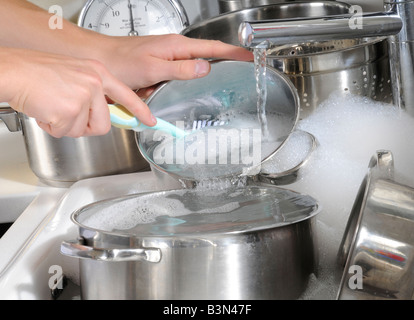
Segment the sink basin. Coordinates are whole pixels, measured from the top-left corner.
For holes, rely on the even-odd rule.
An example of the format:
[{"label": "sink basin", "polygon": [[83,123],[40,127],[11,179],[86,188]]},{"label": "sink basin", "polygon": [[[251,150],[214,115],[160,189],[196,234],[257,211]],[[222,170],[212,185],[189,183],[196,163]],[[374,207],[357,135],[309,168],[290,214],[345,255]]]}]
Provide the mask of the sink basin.
[{"label": "sink basin", "polygon": [[39,192],[31,192],[33,193],[21,194],[22,195],[17,194],[0,198],[0,225],[6,223],[10,223],[15,221],[25,209],[26,209],[36,196]]}]

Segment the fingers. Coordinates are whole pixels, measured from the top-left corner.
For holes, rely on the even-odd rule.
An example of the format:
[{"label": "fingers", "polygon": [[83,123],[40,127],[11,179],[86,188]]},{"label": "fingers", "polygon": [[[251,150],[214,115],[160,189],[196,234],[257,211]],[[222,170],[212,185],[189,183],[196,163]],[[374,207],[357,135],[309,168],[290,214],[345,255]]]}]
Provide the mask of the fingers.
[{"label": "fingers", "polygon": [[[128,87],[125,83],[138,88],[147,87],[166,80],[178,79],[182,80],[193,79],[205,76],[210,72],[210,62],[197,58],[214,58],[247,61],[254,60],[251,52],[243,48],[223,43],[219,41],[191,39],[180,35],[168,35],[164,36],[143,38],[138,53],[134,42],[134,50],[123,50],[135,53],[126,57],[122,64],[114,64],[118,66],[111,69],[119,78],[115,77],[102,63],[92,60],[81,60],[64,57],[41,57],[41,66],[45,65],[44,61],[49,62],[49,68],[44,67],[48,85],[52,83],[59,94],[54,96],[52,101],[48,102],[47,112],[43,108],[42,97],[37,93],[45,91],[40,82],[32,91],[30,86],[25,86],[30,91],[31,103],[27,109],[31,111],[32,115],[27,115],[37,119],[39,126],[53,136],[58,137],[66,136],[77,137],[84,135],[99,135],[107,133],[110,129],[109,111],[105,97],[124,106],[144,124],[148,126],[156,125],[156,121],[148,107],[137,94]],[[149,91],[143,90],[139,94],[144,97],[148,96]],[[132,40],[128,37],[127,49],[132,46]],[[132,64],[138,57],[142,57],[137,63]],[[140,66],[138,73],[136,66]],[[139,75],[143,79],[137,79]]]},{"label": "fingers", "polygon": [[64,127],[53,126],[53,123],[46,124],[42,124],[53,136],[58,137],[63,135],[71,137],[75,137],[106,134],[111,128],[107,98],[112,102],[118,103],[124,106],[142,122],[148,126],[156,125],[156,121],[148,107],[135,92],[116,78],[101,64],[95,61],[88,61],[99,79],[92,81],[92,85],[89,90],[91,95],[90,100],[85,101],[84,105],[82,105],[71,123],[70,116]]},{"label": "fingers", "polygon": [[111,124],[109,118],[109,112],[106,101],[105,96],[102,94],[98,95],[90,105],[88,109],[78,120],[74,125],[72,129],[69,133],[69,136],[75,136],[77,132],[80,132],[83,127],[84,133],[83,131],[82,136],[98,135],[102,135],[108,133],[111,128]]},{"label": "fingers", "polygon": [[[244,61],[250,61],[254,60],[253,53],[244,48],[224,43],[220,41],[212,40],[193,39],[180,35],[171,35],[159,36],[156,38],[150,37],[145,39],[147,43],[144,48],[151,53],[147,55],[152,58],[143,66],[147,73],[144,78],[150,81],[144,84],[149,85],[162,81],[169,80],[188,80],[203,77],[209,73],[211,68],[209,62],[205,59],[224,59]],[[162,50],[162,48],[168,48],[168,50]]]},{"label": "fingers", "polygon": [[254,57],[252,52],[244,48],[224,43],[220,41],[214,40],[200,40],[202,43],[199,44],[199,46],[195,46],[190,49],[194,57],[194,53],[196,58],[201,54],[199,51],[201,46],[203,45],[210,48],[210,54],[209,58],[227,59],[231,60],[248,61],[253,61]]},{"label": "fingers", "polygon": [[[41,115],[36,119],[39,126],[40,127],[47,132],[52,136],[56,138],[60,138],[66,136],[77,138],[85,134],[89,119],[88,115],[89,105],[85,105],[78,109],[76,105],[70,106],[68,103],[67,107],[61,105],[61,107],[56,114]],[[74,108],[78,110],[80,111],[75,111]]]},{"label": "fingers", "polygon": [[155,118],[148,107],[136,93],[123,83],[117,79],[108,72],[103,79],[104,92],[110,99],[122,105],[126,108],[140,120],[144,124],[148,126],[154,126],[156,122]]},{"label": "fingers", "polygon": [[185,80],[194,79],[206,76],[210,71],[211,67],[209,62],[205,60],[201,60],[189,60],[167,61],[158,61],[160,71],[158,73],[160,80],[165,79]]},{"label": "fingers", "polygon": [[168,42],[172,42],[171,45],[173,49],[174,59],[210,58],[226,59],[244,61],[253,61],[253,53],[247,49],[215,40],[192,39],[181,35],[169,35]]},{"label": "fingers", "polygon": [[111,125],[109,119],[109,113],[104,95],[100,99],[94,100],[93,103],[89,102],[80,107],[78,112],[73,112],[73,116],[69,116],[69,112],[64,114],[60,121],[47,121],[37,120],[38,126],[57,139],[66,136],[76,138],[83,136],[98,135],[103,135],[109,132]]}]

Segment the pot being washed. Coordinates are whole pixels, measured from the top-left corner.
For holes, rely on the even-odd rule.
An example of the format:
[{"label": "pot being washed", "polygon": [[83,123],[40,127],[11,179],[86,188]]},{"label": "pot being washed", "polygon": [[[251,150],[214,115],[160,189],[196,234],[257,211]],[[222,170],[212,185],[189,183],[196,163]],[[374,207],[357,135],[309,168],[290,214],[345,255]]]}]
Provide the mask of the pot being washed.
[{"label": "pot being washed", "polygon": [[220,193],[209,190],[176,190],[132,195],[91,204],[73,213],[72,220],[79,228],[80,240],[63,242],[60,248],[63,254],[80,259],[81,294],[84,299],[297,299],[305,289],[310,274],[314,271],[317,264],[317,249],[314,228],[314,219],[319,210],[318,204],[313,198],[291,191],[271,186],[257,186],[224,190]]},{"label": "pot being washed", "polygon": [[269,159],[283,146],[294,129],[299,118],[299,104],[296,89],[286,76],[271,67],[266,67],[266,87],[265,113],[267,124],[266,135],[258,118],[258,97],[254,63],[235,61],[217,61],[211,64],[211,72],[205,77],[188,81],[173,80],[165,83],[156,89],[146,102],[154,115],[182,128],[188,135],[180,139],[170,139],[153,130],[147,130],[137,133],[138,147],[144,159],[148,161],[152,169],[161,180],[173,177],[190,186],[199,182],[214,179],[227,179],[243,176],[256,176],[260,171],[260,166]]}]

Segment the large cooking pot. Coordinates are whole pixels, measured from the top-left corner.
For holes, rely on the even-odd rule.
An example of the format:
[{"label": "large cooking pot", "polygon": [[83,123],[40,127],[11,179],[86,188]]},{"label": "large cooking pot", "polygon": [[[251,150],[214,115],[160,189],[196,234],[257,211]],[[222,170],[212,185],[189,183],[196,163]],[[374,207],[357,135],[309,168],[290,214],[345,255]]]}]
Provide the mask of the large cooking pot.
[{"label": "large cooking pot", "polygon": [[66,241],[61,244],[61,253],[79,259],[81,295],[83,299],[289,299],[298,298],[305,289],[309,275],[314,271],[317,264],[317,250],[314,226],[315,216],[319,210],[317,202],[313,198],[291,191],[271,186],[250,186],[243,188],[227,189],[221,192],[206,190],[174,190],[125,196],[88,205],[73,213],[72,220],[79,228],[80,240]]},{"label": "large cooking pot", "polygon": [[41,182],[54,187],[67,187],[79,180],[94,177],[116,174],[136,172],[148,168],[148,164],[139,153],[135,140],[134,132],[113,127],[109,133],[103,136],[72,138],[68,137],[56,138],[52,137],[38,126],[35,120],[15,111],[9,107],[0,107],[0,117],[6,124],[10,131],[22,131],[29,163],[31,169]]},{"label": "large cooking pot", "polygon": [[[335,40],[320,42],[299,43],[270,48],[267,53],[267,63],[271,66],[287,75],[297,89],[301,104],[301,117],[304,118],[312,112],[317,106],[331,95],[342,96],[350,93],[368,97],[378,101],[387,102],[392,102],[390,76],[390,69],[388,57],[388,45],[385,38]],[[348,14],[351,5],[335,1],[312,1],[275,4],[240,10],[228,13],[194,24],[182,31],[184,35],[195,38],[220,40],[229,44],[239,45],[238,32],[239,27],[242,22],[272,19],[288,19],[334,15]]]}]

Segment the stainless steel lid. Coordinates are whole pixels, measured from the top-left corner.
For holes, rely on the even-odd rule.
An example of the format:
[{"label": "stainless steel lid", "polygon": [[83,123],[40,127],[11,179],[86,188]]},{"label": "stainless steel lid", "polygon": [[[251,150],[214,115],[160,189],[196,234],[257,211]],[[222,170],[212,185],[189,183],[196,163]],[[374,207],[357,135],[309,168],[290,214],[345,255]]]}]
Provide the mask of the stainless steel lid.
[{"label": "stainless steel lid", "polygon": [[276,187],[249,186],[244,188],[228,189],[220,191],[193,189],[174,190],[132,195],[91,204],[79,210],[72,215],[72,220],[81,227],[95,230],[123,235],[142,237],[161,236],[197,236],[209,234],[235,234],[286,226],[295,223],[311,218],[319,212],[319,206],[314,198],[291,191]]}]

